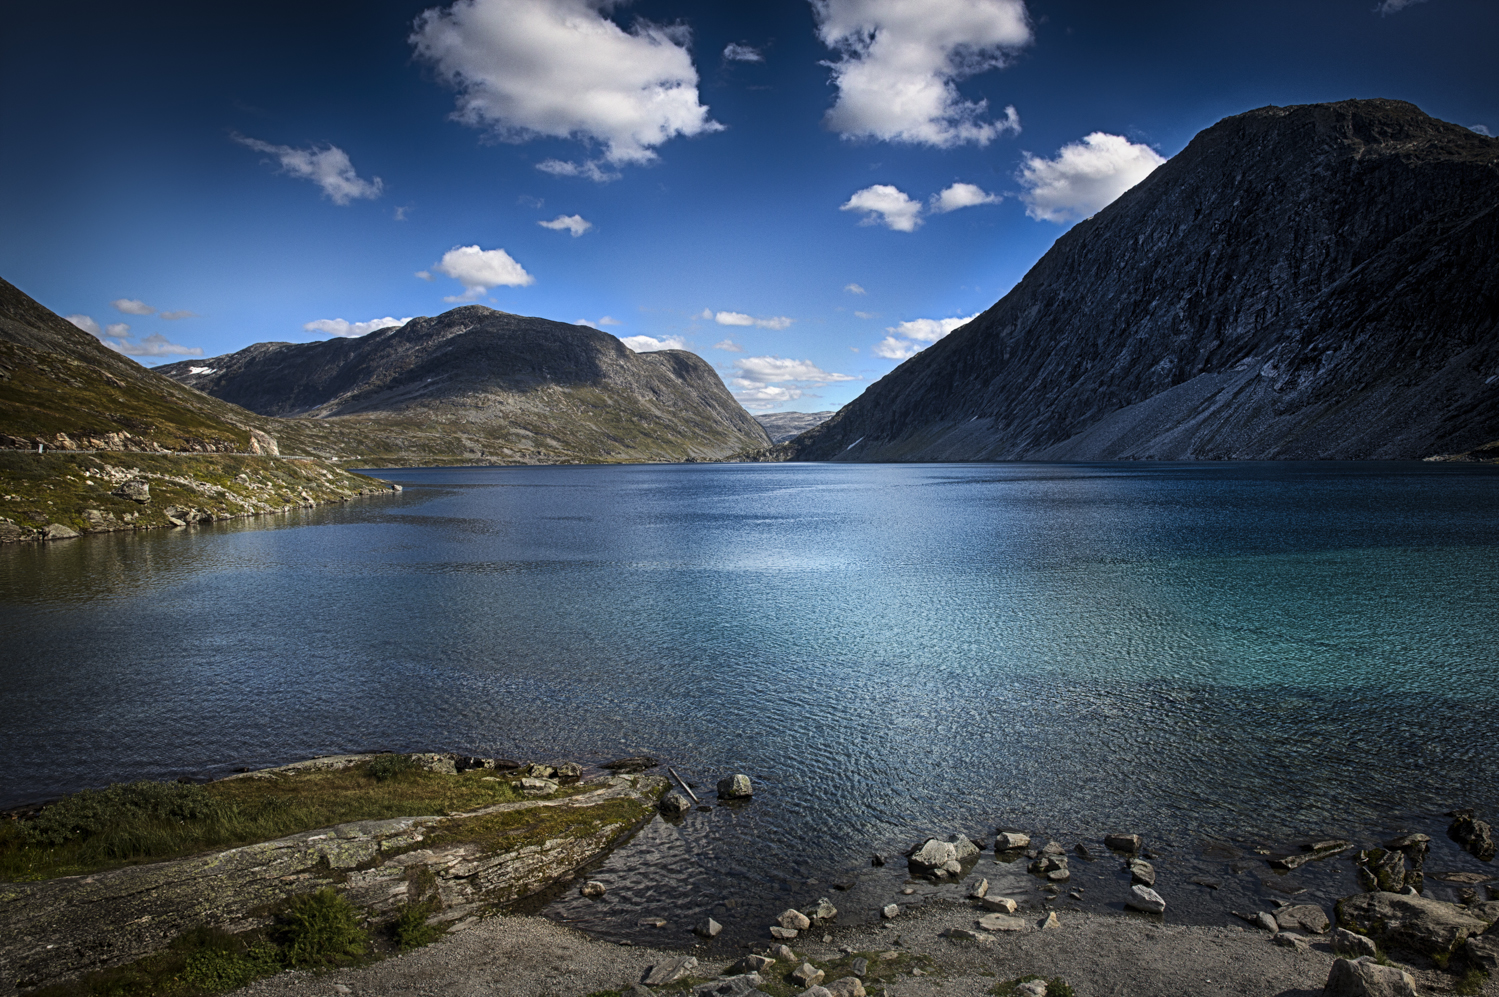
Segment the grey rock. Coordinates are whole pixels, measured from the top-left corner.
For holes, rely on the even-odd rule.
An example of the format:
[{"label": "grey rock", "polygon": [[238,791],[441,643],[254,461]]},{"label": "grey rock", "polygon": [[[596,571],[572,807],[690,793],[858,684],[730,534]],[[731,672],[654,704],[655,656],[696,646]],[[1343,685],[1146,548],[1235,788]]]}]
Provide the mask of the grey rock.
[{"label": "grey rock", "polygon": [[803,991],[800,997],[832,997],[831,991],[820,985],[813,985]]},{"label": "grey rock", "polygon": [[980,899],[979,906],[987,910],[1010,914],[1014,913],[1018,905],[1013,899],[1006,897],[986,897]]},{"label": "grey rock", "polygon": [[1058,842],[1054,841],[1049,841],[1041,850],[1041,855],[1052,856],[1063,856],[1066,852],[1065,846]]},{"label": "grey rock", "polygon": [[1408,881],[1409,875],[1406,866],[1407,857],[1405,852],[1398,850],[1370,849],[1359,851],[1354,859],[1361,887],[1366,891],[1380,890],[1395,893],[1401,892],[1409,885],[1416,885]]},{"label": "grey rock", "polygon": [[1062,926],[1056,914],[1053,910],[1039,923],[1038,927],[1042,930],[1060,929]]},{"label": "grey rock", "polygon": [[1262,928],[1274,934],[1281,930],[1277,920],[1273,915],[1266,912],[1259,912],[1255,917],[1255,923]]},{"label": "grey rock", "polygon": [[996,852],[1012,851],[1026,848],[1031,843],[1028,835],[1017,832],[1001,832],[996,835],[995,846]]},{"label": "grey rock", "polygon": [[1045,874],[1045,878],[1051,883],[1065,882],[1069,880],[1071,875],[1070,870],[1063,866],[1062,868],[1054,869]]},{"label": "grey rock", "polygon": [[1335,928],[1332,933],[1331,941],[1335,951],[1356,957],[1367,956],[1374,957],[1378,955],[1377,945],[1372,938],[1349,931],[1343,928]]},{"label": "grey rock", "polygon": [[768,929],[771,936],[782,941],[788,941],[797,938],[799,934],[799,929],[789,928],[783,927],[779,925],[773,925]]},{"label": "grey rock", "polygon": [[988,932],[1015,932],[1027,930],[1029,926],[1025,919],[1004,914],[996,913],[983,916],[977,920],[978,926]]},{"label": "grey rock", "polygon": [[804,910],[803,913],[807,918],[818,921],[827,921],[836,918],[838,912],[836,907],[826,898],[819,898],[816,904]]},{"label": "grey rock", "polygon": [[1339,959],[1332,964],[1322,997],[1417,997],[1414,980],[1408,973],[1396,966],[1382,966],[1365,957],[1357,960]]},{"label": "grey rock", "polygon": [[1165,912],[1166,904],[1163,898],[1151,888],[1137,884],[1131,887],[1130,894],[1125,902],[1127,907],[1144,912],[1160,914]]},{"label": "grey rock", "polygon": [[796,963],[797,957],[790,947],[782,944],[774,947],[770,953],[777,961],[788,965]]},{"label": "grey rock", "polygon": [[641,982],[647,986],[657,987],[671,984],[687,976],[691,970],[697,967],[699,961],[694,957],[689,956],[674,959],[654,965],[648,969]]},{"label": "grey rock", "polygon": [[826,990],[834,997],[866,997],[866,991],[861,981],[856,974],[852,976],[846,976],[825,985]]},{"label": "grey rock", "polygon": [[725,799],[745,799],[753,796],[753,788],[749,776],[742,774],[736,774],[720,780],[717,784],[717,792],[719,797]]},{"label": "grey rock", "polygon": [[1469,936],[1482,934],[1489,925],[1456,905],[1417,896],[1409,896],[1381,891],[1354,895],[1337,901],[1337,919],[1339,924],[1369,936],[1386,949],[1401,948],[1429,956],[1448,956],[1460,947]]},{"label": "grey rock", "polygon": [[905,361],[820,426],[783,445],[789,459],[868,461],[1287,459],[1405,459],[1464,453],[1491,442],[1499,421],[1499,395],[1487,381],[1499,360],[1499,332],[1489,307],[1499,283],[1493,264],[1494,217],[1489,208],[1499,190],[1493,140],[1430,117],[1411,104],[1389,100],[1352,100],[1247,111],[1212,125],[1125,195],[1066,233],[1004,298],[973,321]]},{"label": "grey rock", "polygon": [[567,781],[575,781],[581,777],[582,773],[582,767],[576,763],[568,762],[564,762],[556,767],[554,774],[557,779]]},{"label": "grey rock", "polygon": [[607,892],[606,887],[603,883],[596,881],[588,881],[582,887],[580,891],[583,896],[592,898],[603,897]]},{"label": "grey rock", "polygon": [[710,939],[715,937],[723,930],[723,926],[711,917],[708,917],[693,927],[693,932],[702,937]]},{"label": "grey rock", "polygon": [[881,909],[881,916],[886,919],[891,919],[899,915],[899,908],[897,904],[892,903],[885,906]]},{"label": "grey rock", "polygon": [[519,780],[518,784],[524,793],[541,795],[555,793],[560,787],[558,783],[549,779],[524,777]]},{"label": "grey rock", "polygon": [[798,968],[791,973],[791,978],[804,987],[810,987],[820,985],[825,977],[825,972],[804,961]]},{"label": "grey rock", "polygon": [[1047,997],[1049,990],[1047,983],[1043,980],[1033,980],[1017,984],[1014,989],[1019,997]]},{"label": "grey rock", "polygon": [[1271,937],[1275,945],[1305,950],[1309,948],[1309,943],[1305,936],[1290,931],[1280,931]]},{"label": "grey rock", "polygon": [[987,878],[983,878],[970,890],[969,899],[982,899],[986,896],[989,889],[989,882]]},{"label": "grey rock", "polygon": [[920,871],[940,870],[948,863],[956,860],[956,850],[952,843],[942,841],[936,838],[929,838],[915,849],[907,860],[911,868]]},{"label": "grey rock", "polygon": [[807,930],[811,925],[810,919],[804,914],[794,909],[788,909],[778,916],[777,921],[782,928],[793,929],[799,931]]},{"label": "grey rock", "polygon": [[81,535],[75,530],[68,526],[58,523],[52,523],[47,526],[44,532],[44,536],[46,540],[57,540],[77,538]]},{"label": "grey rock", "polygon": [[1317,934],[1324,934],[1329,930],[1330,924],[1328,917],[1320,906],[1303,904],[1283,907],[1275,912],[1275,919],[1279,927],[1284,930],[1302,930]]},{"label": "grey rock", "polygon": [[739,974],[757,973],[775,964],[778,959],[763,955],[752,954],[745,957],[734,964],[733,970]]},{"label": "grey rock", "polygon": [[115,496],[144,504],[150,501],[149,481],[137,478],[124,481],[110,493]]},{"label": "grey rock", "polygon": [[1156,871],[1151,863],[1142,859],[1135,859],[1126,863],[1125,869],[1130,872],[1132,883],[1140,884],[1149,887],[1153,887],[1156,881]]},{"label": "grey rock", "polygon": [[942,933],[951,940],[959,942],[984,943],[996,941],[995,936],[987,933],[963,928],[951,928]]},{"label": "grey rock", "polygon": [[687,797],[678,791],[672,790],[664,795],[658,806],[661,812],[669,816],[679,816],[691,810],[693,805]]},{"label": "grey rock", "polygon": [[766,430],[773,444],[783,443],[820,424],[833,415],[832,410],[813,413],[789,412],[770,413],[753,416]]},{"label": "grey rock", "polygon": [[853,960],[850,967],[853,975],[862,979],[868,973],[868,960],[863,957],[858,957]]},{"label": "grey rock", "polygon": [[1489,973],[1491,977],[1499,974],[1499,937],[1486,934],[1482,936],[1467,938],[1462,951],[1469,963],[1478,967]]},{"label": "grey rock", "polygon": [[1110,834],[1105,837],[1105,845],[1110,849],[1131,854],[1137,853],[1141,850],[1142,840],[1138,834]]},{"label": "grey rock", "polygon": [[742,997],[757,989],[763,982],[763,978],[756,972],[727,976],[694,987],[693,992],[704,997]]},{"label": "grey rock", "polygon": [[1458,811],[1447,832],[1448,836],[1476,858],[1486,862],[1495,859],[1496,848],[1490,824],[1475,817],[1471,811]]}]

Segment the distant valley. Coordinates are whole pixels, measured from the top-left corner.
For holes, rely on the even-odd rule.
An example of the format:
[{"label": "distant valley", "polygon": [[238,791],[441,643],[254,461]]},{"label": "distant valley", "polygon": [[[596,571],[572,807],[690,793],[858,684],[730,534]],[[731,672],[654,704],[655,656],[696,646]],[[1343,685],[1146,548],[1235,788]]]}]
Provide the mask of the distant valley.
[{"label": "distant valley", "polygon": [[793,438],[821,424],[834,414],[833,410],[812,413],[792,412],[777,412],[758,415],[754,417],[765,429],[773,443],[778,444]]}]

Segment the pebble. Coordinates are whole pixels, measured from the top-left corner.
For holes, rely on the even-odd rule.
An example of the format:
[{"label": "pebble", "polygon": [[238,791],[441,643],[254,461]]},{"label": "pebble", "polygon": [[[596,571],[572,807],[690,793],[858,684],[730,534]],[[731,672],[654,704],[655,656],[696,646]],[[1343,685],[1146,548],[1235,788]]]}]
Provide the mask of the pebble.
[{"label": "pebble", "polygon": [[699,936],[710,939],[715,937],[723,930],[723,926],[710,917],[695,926],[693,930]]},{"label": "pebble", "polygon": [[896,917],[899,913],[899,908],[897,904],[892,903],[882,908],[881,912],[881,916],[886,919],[890,919]]},{"label": "pebble", "polygon": [[596,881],[589,881],[584,884],[580,891],[583,896],[593,898],[605,896],[606,888],[603,883]]}]

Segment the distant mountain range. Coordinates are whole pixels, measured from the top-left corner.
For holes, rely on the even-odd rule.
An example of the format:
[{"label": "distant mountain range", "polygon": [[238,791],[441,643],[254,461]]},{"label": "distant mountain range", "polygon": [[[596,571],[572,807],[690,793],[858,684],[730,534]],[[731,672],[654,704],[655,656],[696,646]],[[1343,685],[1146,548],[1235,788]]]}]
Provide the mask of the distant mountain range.
[{"label": "distant mountain range", "polygon": [[773,443],[778,444],[793,438],[822,423],[835,413],[831,410],[813,413],[791,412],[781,412],[762,414],[754,417],[765,429]]},{"label": "distant mountain range", "polygon": [[770,444],[764,429],[736,402],[710,364],[686,350],[634,353],[615,337],[592,329],[470,305],[356,338],[303,343],[258,343],[230,355],[165,365],[155,369],[180,383],[262,415],[291,419],[318,440],[303,442],[317,453],[368,458],[391,454],[433,456],[442,454],[463,462],[592,460],[709,460]]},{"label": "distant mountain range", "polygon": [[771,459],[866,461],[1177,459],[1416,458],[1472,450],[1499,438],[1499,141],[1430,117],[1412,104],[1390,100],[1353,100],[1327,104],[1263,108],[1226,119],[1200,133],[1185,149],[1112,204],[1067,232],[1010,293],[976,319],[902,364],[827,421],[772,451]]}]

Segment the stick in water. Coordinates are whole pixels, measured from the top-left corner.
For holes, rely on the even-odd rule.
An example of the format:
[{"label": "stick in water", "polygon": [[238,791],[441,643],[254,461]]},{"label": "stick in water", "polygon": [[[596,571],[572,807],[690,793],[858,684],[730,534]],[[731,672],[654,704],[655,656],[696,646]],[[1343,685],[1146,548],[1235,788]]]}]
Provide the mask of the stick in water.
[{"label": "stick in water", "polygon": [[692,799],[694,803],[700,804],[700,801],[682,778],[672,767],[668,766],[668,770],[672,776],[676,778],[681,787]]}]

